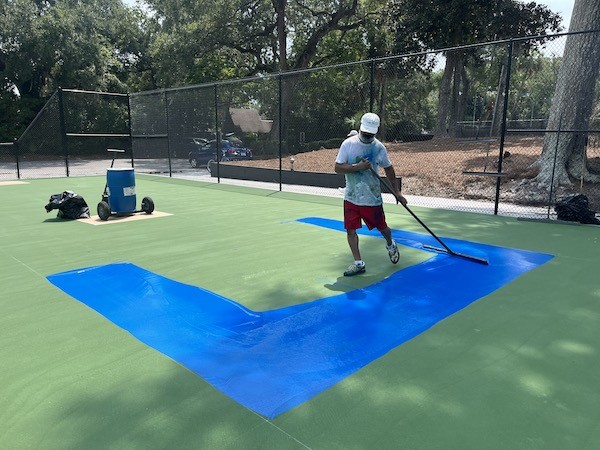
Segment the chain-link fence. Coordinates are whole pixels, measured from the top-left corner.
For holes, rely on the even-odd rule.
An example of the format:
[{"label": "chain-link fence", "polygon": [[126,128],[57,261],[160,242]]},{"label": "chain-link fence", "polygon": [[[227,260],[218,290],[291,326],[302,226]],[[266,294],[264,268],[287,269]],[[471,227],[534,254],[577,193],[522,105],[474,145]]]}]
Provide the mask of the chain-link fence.
[{"label": "chain-link fence", "polygon": [[19,178],[19,173],[17,149],[16,145],[13,143],[0,143],[0,180],[13,180]]},{"label": "chain-link fence", "polygon": [[598,73],[585,76],[586,71],[563,52],[568,43],[584,52],[586,43],[599,43],[599,31],[523,38],[237,80],[124,95],[58,91],[15,145],[0,147],[5,173],[24,177],[102,174],[110,162],[106,150],[112,147],[125,149],[124,162],[135,166],[136,171],[187,177],[233,178],[277,183],[282,190],[291,189],[290,185],[310,185],[312,192],[338,195],[344,184],[343,176],[334,173],[334,161],[341,143],[352,129],[357,129],[361,115],[369,110],[380,114],[382,121],[378,137],[387,147],[405,193],[413,202],[427,206],[528,217],[553,218],[556,200],[578,192],[589,196],[591,209],[600,209],[600,93]]},{"label": "chain-link fence", "polygon": [[[120,158],[127,158],[126,163],[131,167],[131,141],[129,127],[129,107],[127,94],[119,94],[59,89],[48,101],[19,139],[10,144],[4,144],[0,147],[1,179],[17,178],[21,179],[71,176],[86,176],[103,174],[112,163],[112,156],[118,154]],[[119,153],[108,151],[118,149]]]}]

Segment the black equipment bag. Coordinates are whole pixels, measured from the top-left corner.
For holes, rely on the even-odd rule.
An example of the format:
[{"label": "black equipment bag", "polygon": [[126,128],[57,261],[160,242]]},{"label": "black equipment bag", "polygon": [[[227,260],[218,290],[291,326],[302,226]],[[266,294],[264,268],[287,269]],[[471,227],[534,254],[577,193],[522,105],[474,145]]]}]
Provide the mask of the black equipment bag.
[{"label": "black equipment bag", "polygon": [[49,212],[54,209],[58,209],[57,217],[67,219],[77,219],[90,218],[90,211],[88,206],[83,197],[71,191],[65,191],[60,194],[55,194],[50,197],[49,202],[45,207],[46,211]]},{"label": "black equipment bag", "polygon": [[584,224],[600,224],[600,220],[595,217],[595,212],[590,210],[589,209],[589,202],[588,197],[582,194],[573,194],[557,202],[554,209],[557,214],[558,220],[571,221],[578,222]]}]

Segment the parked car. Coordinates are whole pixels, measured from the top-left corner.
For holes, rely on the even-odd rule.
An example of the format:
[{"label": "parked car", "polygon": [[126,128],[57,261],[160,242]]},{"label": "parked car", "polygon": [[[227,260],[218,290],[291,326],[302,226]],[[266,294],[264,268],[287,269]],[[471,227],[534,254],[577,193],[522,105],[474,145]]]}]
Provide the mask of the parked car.
[{"label": "parked car", "polygon": [[[204,143],[200,141],[197,142],[197,148],[193,150],[189,153],[189,163],[193,168],[197,168],[207,164],[211,160],[216,160],[217,151],[216,150],[217,145],[216,140],[212,140]],[[240,140],[225,140],[220,141],[221,161],[231,161],[252,159],[252,151],[244,146]]]}]

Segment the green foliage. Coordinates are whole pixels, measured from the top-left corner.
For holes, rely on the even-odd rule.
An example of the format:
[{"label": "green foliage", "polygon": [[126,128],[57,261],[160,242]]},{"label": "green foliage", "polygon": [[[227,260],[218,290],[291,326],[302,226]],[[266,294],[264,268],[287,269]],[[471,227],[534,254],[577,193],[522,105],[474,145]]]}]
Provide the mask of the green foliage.
[{"label": "green foliage", "polygon": [[122,92],[127,89],[125,82],[136,52],[141,51],[135,44],[137,25],[135,16],[123,6],[120,0],[97,0],[82,2],[62,0],[50,3],[16,0],[9,3],[0,21],[0,27],[3,31],[1,41],[3,51],[1,57],[4,63],[2,74],[6,83],[14,84],[21,95],[41,98],[54,92],[59,86],[74,88]]},{"label": "green foliage", "polygon": [[369,64],[357,64],[339,68],[323,70],[300,74],[285,80],[284,88],[290,92],[289,99],[289,112],[286,116],[287,129],[286,133],[287,139],[293,149],[300,148],[305,142],[324,141],[345,137],[350,129],[357,125],[356,117],[367,111],[369,104]]},{"label": "green foliage", "polygon": [[[395,36],[394,50],[399,53],[440,48],[446,48],[526,35],[537,35],[560,30],[560,17],[545,6],[531,2],[526,4],[509,0],[500,0],[493,2],[484,2],[477,0],[431,0],[425,3],[419,0],[390,0],[387,6],[387,24]],[[475,90],[475,97],[480,96],[485,109],[495,102],[495,98],[488,99],[488,86],[472,86],[471,76],[477,75],[480,71],[478,66],[487,65],[491,67],[505,62],[486,54],[486,48],[475,47],[470,49],[448,50],[444,52],[445,60],[444,76],[441,81],[439,89],[440,93],[436,132],[443,133],[454,130],[457,122],[463,119],[467,111],[467,103],[474,97],[469,90]],[[515,48],[515,55],[527,54],[542,44],[543,40],[519,43]],[[476,112],[476,106],[473,102],[473,117]]]},{"label": "green foliage", "polygon": [[521,58],[516,61],[511,78],[511,95],[509,102],[508,116],[510,120],[531,121],[531,128],[540,128],[540,126],[533,126],[534,122],[539,125],[540,119],[547,120],[555,89],[562,57],[548,57],[541,55],[529,58]]},{"label": "green foliage", "polygon": [[137,74],[137,65],[146,51],[143,44],[140,13],[124,7],[120,0],[91,0],[84,2],[69,0],[58,0],[51,2],[33,2],[29,0],[15,0],[4,3],[0,17],[0,101],[12,115],[2,118],[3,125],[0,129],[0,138],[7,139],[21,132],[39,110],[45,101],[58,87],[77,88],[100,91],[127,92],[127,80],[132,77],[140,87],[148,87],[140,80],[148,78]]},{"label": "green foliage", "polygon": [[[311,0],[303,2],[273,2],[265,0],[202,0],[185,4],[177,0],[148,0],[158,30],[151,46],[151,52],[156,63],[159,83],[163,86],[201,83],[235,77],[241,77],[340,62],[353,61],[364,58],[373,38],[378,33],[366,33],[364,27],[378,17],[375,13],[383,5],[380,1],[359,3],[352,0]],[[280,13],[285,15],[286,35],[279,35],[277,28],[277,17]],[[287,42],[284,56],[280,53],[279,41]]]},{"label": "green foliage", "polygon": [[425,49],[444,48],[461,45],[527,35],[537,35],[552,31],[560,31],[560,16],[554,13],[546,6],[532,2],[522,3],[511,0],[500,0],[492,2],[484,2],[477,0],[430,0],[424,4],[421,0],[391,0],[388,4],[388,25],[395,35],[395,50],[400,53],[413,50],[415,46]]},{"label": "green foliage", "polygon": [[307,152],[312,151],[323,149],[335,149],[340,147],[345,137],[343,139],[339,138],[335,138],[324,140],[315,141],[307,142],[304,146],[299,147],[298,152],[299,153]]},{"label": "green foliage", "polygon": [[11,91],[0,91],[0,111],[3,111],[0,115],[0,142],[11,142],[18,138],[23,132],[27,126],[32,121],[36,114],[44,105],[46,99],[20,98]]},{"label": "green foliage", "polygon": [[[204,83],[259,74],[275,73],[281,69],[298,69],[360,60],[456,44],[556,29],[557,17],[540,5],[515,3],[508,0],[490,3],[472,0],[431,0],[425,5],[419,0],[392,0],[386,4],[381,0],[310,0],[302,2],[285,2],[233,0],[146,0],[147,10],[125,8],[120,0],[55,0],[51,1],[11,0],[0,5],[0,103],[7,116],[0,117],[0,139],[10,140],[20,133],[40,109],[44,99],[59,87],[122,92]],[[356,124],[358,116],[369,108],[370,68],[368,64],[292,76],[284,87],[285,139],[292,149],[313,142],[342,138]],[[410,123],[417,129],[433,127],[436,109],[435,92],[437,85],[431,75],[433,61],[423,56],[385,61],[375,68],[376,108],[385,111],[387,125]],[[229,107],[254,108],[263,116],[277,121],[279,104],[276,78],[246,84],[240,83],[221,90],[220,120],[226,120]],[[180,123],[197,123],[181,131],[187,134],[214,128],[214,115],[203,97],[201,106],[187,109],[183,98],[170,116]],[[96,119],[98,128],[110,129],[111,119],[122,119],[124,108],[90,106],[87,114],[67,118],[85,130]],[[478,69],[484,62],[493,71],[499,62],[488,55],[473,52],[466,61],[474,90],[487,93],[497,80],[486,84],[487,75]],[[276,18],[278,13],[285,13],[287,29],[285,58],[280,53]],[[160,128],[160,121],[149,113],[148,120]],[[143,117],[152,108],[138,112]]]}]

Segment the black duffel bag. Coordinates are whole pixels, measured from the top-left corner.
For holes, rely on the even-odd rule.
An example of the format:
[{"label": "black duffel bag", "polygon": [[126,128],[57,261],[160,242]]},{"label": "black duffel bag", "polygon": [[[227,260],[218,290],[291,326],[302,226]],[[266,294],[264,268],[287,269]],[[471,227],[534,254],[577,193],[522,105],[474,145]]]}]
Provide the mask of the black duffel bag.
[{"label": "black duffel bag", "polygon": [[49,212],[54,209],[58,209],[57,217],[65,219],[79,219],[90,218],[90,211],[88,206],[83,197],[71,191],[65,191],[60,194],[55,194],[51,196],[48,203],[45,207],[46,211]]},{"label": "black duffel bag", "polygon": [[573,194],[557,202],[554,209],[557,214],[557,219],[560,220],[578,222],[584,224],[600,224],[600,220],[595,217],[595,212],[590,210],[588,197],[582,194]]}]

